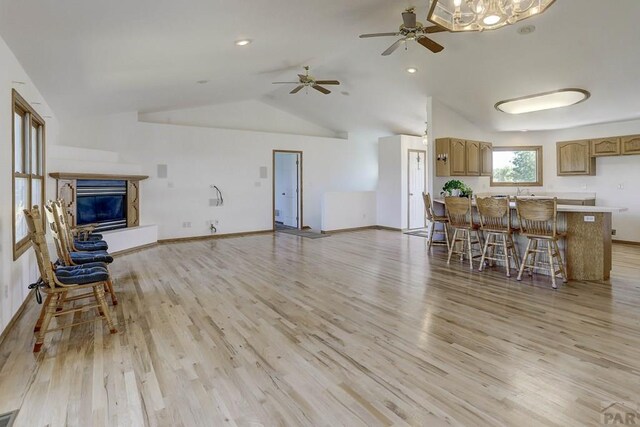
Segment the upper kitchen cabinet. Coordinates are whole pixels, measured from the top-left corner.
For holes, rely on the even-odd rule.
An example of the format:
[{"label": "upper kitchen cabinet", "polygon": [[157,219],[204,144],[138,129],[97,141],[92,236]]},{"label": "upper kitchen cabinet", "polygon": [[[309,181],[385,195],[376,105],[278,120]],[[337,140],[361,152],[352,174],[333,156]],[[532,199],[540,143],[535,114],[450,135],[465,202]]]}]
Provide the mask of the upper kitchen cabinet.
[{"label": "upper kitchen cabinet", "polygon": [[479,155],[480,162],[480,176],[491,176],[493,172],[492,164],[493,152],[492,143],[480,142],[480,157]]},{"label": "upper kitchen cabinet", "polygon": [[621,154],[625,155],[634,154],[640,154],[640,135],[633,135],[631,136],[625,136],[620,138],[621,142]]},{"label": "upper kitchen cabinet", "polygon": [[480,142],[466,140],[466,175],[471,176],[480,176]]},{"label": "upper kitchen cabinet", "polygon": [[621,154],[621,138],[617,137],[611,138],[591,139],[591,156],[594,157],[613,156]]},{"label": "upper kitchen cabinet", "polygon": [[595,175],[596,169],[595,158],[591,156],[591,145],[589,140],[580,140],[576,141],[566,141],[557,143],[557,176],[586,175]]},{"label": "upper kitchen cabinet", "polygon": [[[436,140],[436,176],[446,177],[453,176],[468,176],[491,175],[491,149],[492,145],[489,143],[453,138],[440,138]],[[484,156],[489,160],[482,160]]]}]

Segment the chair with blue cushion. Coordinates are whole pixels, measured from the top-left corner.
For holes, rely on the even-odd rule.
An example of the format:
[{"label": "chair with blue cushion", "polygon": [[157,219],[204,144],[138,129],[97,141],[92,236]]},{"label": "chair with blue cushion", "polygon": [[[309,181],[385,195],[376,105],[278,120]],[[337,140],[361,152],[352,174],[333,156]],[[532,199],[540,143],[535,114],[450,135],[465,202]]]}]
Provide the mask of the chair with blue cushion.
[{"label": "chair with blue cushion", "polygon": [[96,228],[94,224],[75,226],[71,223],[71,218],[65,206],[64,200],[60,199],[50,203],[54,204],[58,211],[61,223],[65,226],[71,251],[105,251],[109,249],[106,241],[102,240],[102,235],[98,234],[93,234],[92,230]]},{"label": "chair with blue cushion", "polygon": [[69,224],[69,227],[75,241],[92,241],[103,240],[103,234],[95,233],[94,231],[98,224],[93,224],[73,225],[67,207],[69,206],[64,199],[59,199],[58,202],[60,204],[62,213],[64,216],[64,220],[66,224]]},{"label": "chair with blue cushion", "polygon": [[[113,258],[106,250],[80,251],[74,250],[72,243],[73,238],[65,223],[62,205],[58,202],[49,202],[45,208],[45,212],[51,233],[53,237],[58,255],[59,263],[65,266],[77,266],[89,263],[100,262],[107,264],[113,263]],[[111,278],[107,279],[106,291],[110,294],[111,300],[113,305],[117,305],[118,301],[113,286]],[[82,242],[88,244],[91,242]]]},{"label": "chair with blue cushion", "polygon": [[[90,322],[95,322],[95,318],[64,324],[60,324],[49,330],[49,325],[52,319],[61,316],[89,310],[96,309],[99,317],[105,320],[112,334],[118,332],[110,315],[104,292],[109,275],[106,265],[101,263],[78,266],[55,266],[51,261],[45,237],[42,218],[38,207],[34,206],[31,210],[24,210],[29,233],[29,238],[35,253],[41,277],[41,283],[37,290],[43,292],[46,296],[44,306],[35,328],[37,332],[33,351],[37,353],[41,350],[46,333]],[[89,299],[93,301],[83,305],[74,306],[58,311],[59,301],[63,296],[67,302]],[[70,297],[66,295],[76,291],[81,292]]]}]

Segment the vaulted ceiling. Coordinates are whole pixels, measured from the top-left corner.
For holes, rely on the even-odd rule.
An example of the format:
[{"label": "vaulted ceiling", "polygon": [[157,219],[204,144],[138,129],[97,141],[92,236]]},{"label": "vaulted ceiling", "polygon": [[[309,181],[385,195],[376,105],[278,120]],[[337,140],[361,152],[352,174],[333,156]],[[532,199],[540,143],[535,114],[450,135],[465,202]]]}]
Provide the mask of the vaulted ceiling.
[{"label": "vaulted ceiling", "polygon": [[[153,111],[257,99],[338,132],[368,131],[418,133],[424,128],[426,97],[433,96],[482,128],[490,131],[561,128],[640,117],[640,80],[637,76],[640,65],[640,29],[636,22],[640,12],[639,0],[559,0],[545,13],[511,27],[483,33],[438,33],[432,37],[446,48],[437,55],[414,43],[386,58],[379,54],[393,42],[394,38],[358,39],[360,33],[395,31],[401,22],[400,12],[408,6],[416,5],[419,21],[426,22],[427,0],[325,0],[321,1],[279,0],[192,0],[185,2],[170,0],[0,0],[0,33],[60,118],[86,114],[101,114],[128,111]],[[497,101],[567,87],[581,87],[593,93],[588,101],[566,109],[512,116],[497,112],[493,106]],[[316,77],[341,80],[342,84],[328,97],[314,91],[289,96],[289,87],[270,85],[273,80],[290,80],[308,64]],[[535,33],[520,36],[516,29],[529,24],[536,25]],[[234,46],[235,39],[250,38],[254,43],[245,47]],[[405,72],[409,66],[418,68],[416,75]]]}]

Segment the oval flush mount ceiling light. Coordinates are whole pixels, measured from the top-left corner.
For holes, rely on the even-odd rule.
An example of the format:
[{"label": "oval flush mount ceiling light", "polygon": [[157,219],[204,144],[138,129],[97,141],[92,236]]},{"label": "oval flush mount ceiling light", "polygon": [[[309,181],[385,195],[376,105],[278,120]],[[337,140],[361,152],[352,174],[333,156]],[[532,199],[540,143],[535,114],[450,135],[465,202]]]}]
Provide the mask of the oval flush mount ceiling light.
[{"label": "oval flush mount ceiling light", "polygon": [[510,114],[521,114],[570,106],[584,101],[590,97],[590,93],[586,90],[574,88],[568,88],[555,91],[538,94],[512,99],[501,101],[495,104],[495,108],[500,111]]},{"label": "oval flush mount ceiling light", "polygon": [[240,39],[242,40],[237,40],[235,43],[235,45],[240,46],[246,46],[248,45],[253,41],[249,39]]},{"label": "oval flush mount ceiling light", "polygon": [[418,69],[414,67],[410,67],[406,69],[407,72],[411,74],[415,74],[418,70]]}]

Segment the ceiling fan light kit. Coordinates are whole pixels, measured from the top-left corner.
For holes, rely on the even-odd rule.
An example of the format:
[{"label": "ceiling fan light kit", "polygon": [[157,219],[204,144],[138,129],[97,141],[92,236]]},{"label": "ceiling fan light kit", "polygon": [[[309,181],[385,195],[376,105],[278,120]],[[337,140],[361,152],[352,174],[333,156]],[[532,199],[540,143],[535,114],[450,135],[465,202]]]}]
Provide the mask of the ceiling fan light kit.
[{"label": "ceiling fan light kit", "polygon": [[394,52],[398,47],[404,43],[411,41],[415,41],[435,54],[441,51],[445,48],[427,36],[427,34],[431,34],[447,30],[443,27],[437,26],[424,27],[423,24],[417,21],[414,8],[409,8],[402,13],[403,22],[400,26],[398,31],[394,32],[365,34],[360,35],[360,38],[385,37],[401,37],[382,53],[383,56],[387,56]]},{"label": "ceiling fan light kit", "polygon": [[553,4],[555,0],[432,0],[427,19],[431,22],[453,32],[476,31],[491,30],[515,23],[543,12]]},{"label": "ceiling fan light kit", "polygon": [[313,76],[309,75],[309,66],[304,66],[305,74],[298,74],[298,82],[273,82],[273,84],[293,84],[298,85],[288,93],[292,94],[296,94],[304,88],[310,87],[326,95],[332,92],[322,86],[329,85],[340,85],[340,82],[336,80],[316,80]]}]

